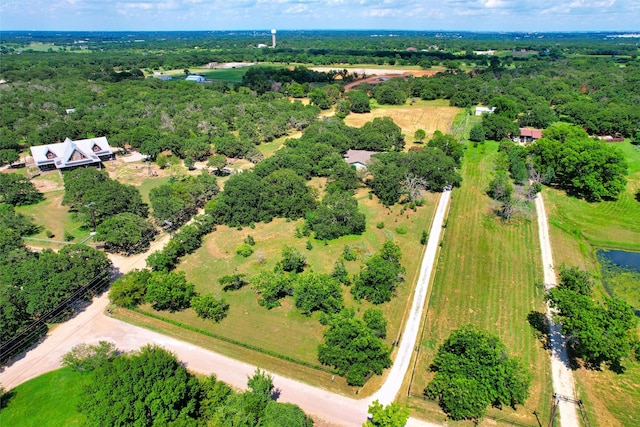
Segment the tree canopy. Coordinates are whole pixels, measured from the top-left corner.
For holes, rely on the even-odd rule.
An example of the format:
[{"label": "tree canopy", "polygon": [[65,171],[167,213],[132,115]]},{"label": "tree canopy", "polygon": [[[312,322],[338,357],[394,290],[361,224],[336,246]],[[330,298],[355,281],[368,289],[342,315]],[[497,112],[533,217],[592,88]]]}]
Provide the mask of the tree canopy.
[{"label": "tree canopy", "polygon": [[327,321],[329,326],[324,334],[325,342],[318,347],[318,360],[323,364],[333,366],[337,374],[344,375],[348,384],[362,386],[370,374],[381,374],[383,370],[391,365],[390,350],[376,334],[374,330],[370,329],[364,321],[355,317],[353,310],[344,309],[339,313],[329,317]]},{"label": "tree canopy", "polygon": [[587,273],[576,267],[565,267],[561,269],[559,285],[549,291],[548,297],[552,306],[558,310],[557,316],[561,324],[563,334],[568,337],[567,344],[575,356],[582,358],[588,366],[598,368],[603,363],[608,363],[615,369],[619,369],[622,358],[628,356],[633,344],[638,339],[634,337],[638,320],[633,310],[628,304],[620,299],[605,297],[603,303],[596,302],[592,296],[591,279]]},{"label": "tree canopy", "polygon": [[468,325],[452,332],[440,347],[431,365],[431,370],[435,372],[434,378],[423,391],[428,398],[437,400],[444,412],[454,420],[468,419],[481,420],[490,404],[499,408],[506,404],[514,408],[518,404],[523,404],[528,396],[531,379],[527,369],[519,359],[507,356],[507,349],[498,337]]}]

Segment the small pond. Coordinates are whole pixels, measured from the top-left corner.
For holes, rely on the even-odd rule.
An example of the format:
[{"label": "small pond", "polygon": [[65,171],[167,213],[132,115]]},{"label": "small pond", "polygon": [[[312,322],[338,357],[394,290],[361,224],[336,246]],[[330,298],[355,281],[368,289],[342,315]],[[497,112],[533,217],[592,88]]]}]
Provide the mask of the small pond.
[{"label": "small pond", "polygon": [[636,270],[640,272],[640,252],[633,252],[617,250],[598,250],[598,255],[607,259],[619,266],[624,268]]}]

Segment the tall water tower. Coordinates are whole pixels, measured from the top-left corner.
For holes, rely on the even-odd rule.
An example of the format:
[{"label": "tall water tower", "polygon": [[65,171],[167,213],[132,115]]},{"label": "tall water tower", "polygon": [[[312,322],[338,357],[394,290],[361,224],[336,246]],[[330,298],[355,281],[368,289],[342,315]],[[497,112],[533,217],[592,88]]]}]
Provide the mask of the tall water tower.
[{"label": "tall water tower", "polygon": [[272,48],[275,48],[276,46],[276,29],[272,29],[271,31],[272,37]]}]

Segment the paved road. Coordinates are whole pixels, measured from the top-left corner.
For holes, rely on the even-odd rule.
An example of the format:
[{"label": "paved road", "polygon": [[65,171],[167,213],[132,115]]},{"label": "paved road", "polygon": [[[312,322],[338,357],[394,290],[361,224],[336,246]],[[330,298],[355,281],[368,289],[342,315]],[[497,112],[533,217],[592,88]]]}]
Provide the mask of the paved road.
[{"label": "paved road", "polygon": [[[561,334],[559,325],[552,321],[552,309],[547,305],[547,316],[551,326],[551,370],[554,393],[575,400],[575,387],[573,375],[570,367],[564,338]],[[544,283],[547,291],[557,285],[550,239],[548,221],[541,192],[535,200],[537,215],[542,261],[544,269]],[[580,425],[575,403],[559,398],[558,405],[561,427],[574,427]]]}]

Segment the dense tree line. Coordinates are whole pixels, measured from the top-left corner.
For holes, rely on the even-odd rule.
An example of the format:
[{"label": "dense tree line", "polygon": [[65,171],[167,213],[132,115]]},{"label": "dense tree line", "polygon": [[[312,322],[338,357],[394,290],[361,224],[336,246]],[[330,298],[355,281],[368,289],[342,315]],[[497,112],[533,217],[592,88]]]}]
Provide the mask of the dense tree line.
[{"label": "dense tree line", "polygon": [[[69,245],[56,252],[45,250],[38,252],[29,251],[24,245],[20,236],[15,228],[0,228],[0,341],[5,342],[31,323],[55,308],[81,288],[91,284],[99,288],[108,283],[111,264],[104,253],[83,245]],[[60,313],[59,319],[65,317],[72,308],[68,308]]]},{"label": "dense tree line", "polygon": [[[407,194],[410,200],[417,199],[421,190],[441,191],[447,186],[458,186],[461,181],[461,177],[456,170],[457,166],[456,160],[436,146],[427,146],[416,150],[412,150],[407,153],[386,153],[374,155],[369,169],[373,176],[368,185],[376,196],[387,206],[397,203],[403,194]],[[456,145],[460,145],[457,141],[453,141]]]},{"label": "dense tree line", "polygon": [[296,405],[275,402],[273,378],[259,369],[247,380],[248,391],[238,393],[212,375],[200,378],[188,371],[175,355],[160,347],[153,345],[146,345],[136,352],[120,353],[113,344],[102,342],[95,346],[79,345],[63,357],[63,364],[89,374],[81,390],[78,409],[94,425],[133,425],[140,426],[173,425],[190,426],[209,425],[274,426],[308,427],[313,425],[313,421]]},{"label": "dense tree line", "polygon": [[616,146],[589,138],[583,129],[563,123],[556,123],[545,130],[543,137],[529,147],[529,151],[533,165],[540,174],[544,182],[557,185],[565,189],[571,194],[593,201],[599,201],[603,199],[617,199],[620,193],[624,191],[626,187],[627,166],[624,154]]},{"label": "dense tree line", "polygon": [[[621,68],[615,62],[604,60],[592,60],[588,63],[578,60],[551,61],[543,60],[530,60],[513,68],[491,67],[473,73],[443,72],[431,77],[421,77],[410,80],[407,95],[424,99],[449,99],[452,106],[469,107],[480,104],[496,107],[496,115],[489,115],[482,121],[489,138],[499,140],[513,131],[516,118],[519,126],[545,128],[554,121],[562,120],[581,126],[590,134],[620,134],[631,137],[637,131],[640,120],[640,93],[636,82],[640,75],[640,67],[635,61]],[[390,84],[383,82],[379,86]]]},{"label": "dense tree line", "polygon": [[13,173],[0,173],[0,203],[16,206],[35,204],[44,199],[44,197],[26,177]]},{"label": "dense tree line", "polygon": [[552,307],[558,310],[557,316],[560,321],[563,335],[567,336],[567,344],[575,356],[583,359],[588,366],[598,369],[602,363],[608,363],[615,370],[620,370],[622,358],[627,357],[633,347],[637,348],[638,339],[635,331],[638,323],[638,319],[633,310],[627,303],[620,299],[605,297],[603,301],[597,302],[594,297],[592,290],[593,283],[591,278],[587,272],[576,267],[565,267],[561,268],[559,285],[549,291],[548,298]]},{"label": "dense tree line", "polygon": [[148,215],[148,206],[143,202],[140,194],[135,187],[121,183],[108,177],[107,172],[93,168],[80,168],[63,173],[65,192],[62,204],[69,206],[70,211],[77,213],[78,218],[88,229],[100,224],[108,218],[120,213],[128,212],[145,219]]}]

